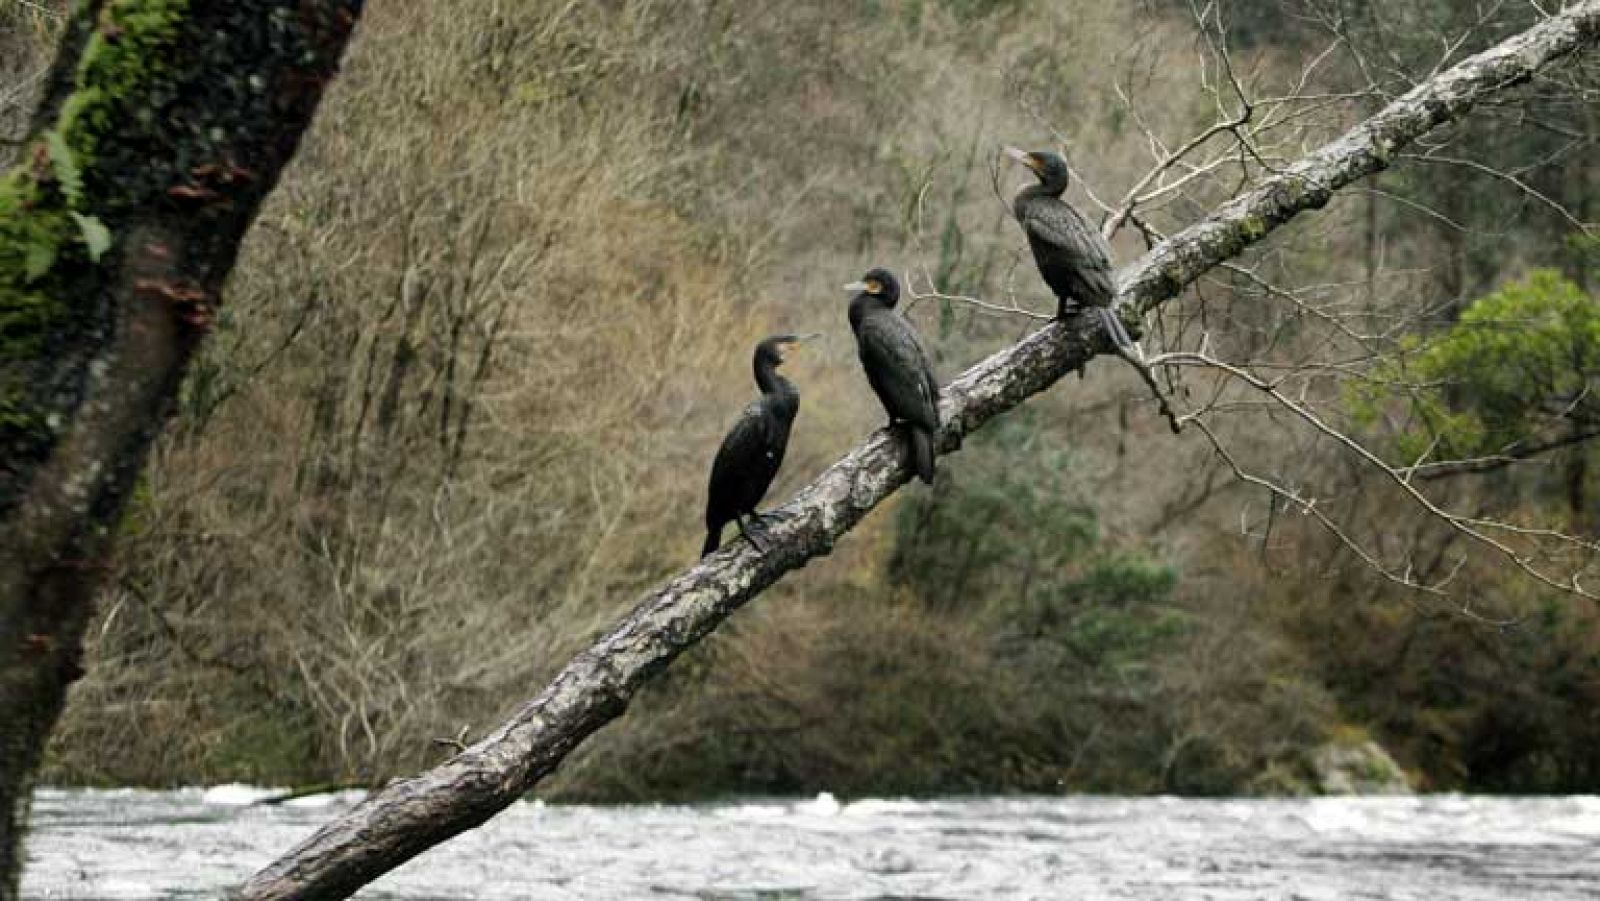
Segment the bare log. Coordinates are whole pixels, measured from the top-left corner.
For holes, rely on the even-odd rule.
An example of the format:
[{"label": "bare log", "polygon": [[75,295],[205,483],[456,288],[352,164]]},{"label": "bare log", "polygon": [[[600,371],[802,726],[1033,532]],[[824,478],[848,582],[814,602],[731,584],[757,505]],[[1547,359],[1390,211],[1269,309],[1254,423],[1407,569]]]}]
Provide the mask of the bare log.
[{"label": "bare log", "polygon": [[192,3],[187,0],[93,0],[77,3],[16,168],[0,176],[0,771],[0,899],[15,898],[31,778],[69,685],[79,674],[82,636],[125,502],[150,444],[170,409],[188,359],[209,329],[243,235],[295,148],[337,66],[361,5],[360,0],[234,0],[228,3]]},{"label": "bare log", "polygon": [[[767,553],[758,554],[739,541],[648,594],[615,630],[569,663],[547,688],[486,737],[431,771],[388,785],[254,876],[237,894],[243,899],[340,899],[435,844],[484,822],[533,787],[585,738],[622,713],[638,688],[742,605],[787,573],[830,551],[836,541],[907,479],[902,445],[882,430],[840,460],[775,513]],[[1423,83],[1357,127],[1160,245],[1120,273],[1121,302],[1142,313],[1174,297],[1202,273],[1236,255],[1302,211],[1322,207],[1339,188],[1388,166],[1400,149],[1443,122],[1459,117],[1481,99],[1521,81],[1600,37],[1600,0],[1587,0]],[[964,436],[1109,349],[1105,336],[1093,322],[1053,323],[971,368],[945,390],[940,451],[955,450]]]}]

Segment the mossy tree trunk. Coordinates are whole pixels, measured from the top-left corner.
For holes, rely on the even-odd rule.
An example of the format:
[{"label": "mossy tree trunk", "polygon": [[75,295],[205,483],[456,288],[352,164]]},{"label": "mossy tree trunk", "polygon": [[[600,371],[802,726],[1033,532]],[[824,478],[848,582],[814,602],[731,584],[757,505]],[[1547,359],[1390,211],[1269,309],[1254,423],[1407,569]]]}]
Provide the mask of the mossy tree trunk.
[{"label": "mossy tree trunk", "polygon": [[[830,551],[836,541],[908,478],[903,444],[882,429],[774,512],[766,553],[755,553],[746,542],[735,542],[645,596],[626,619],[565,667],[544,690],[481,740],[430,771],[391,783],[275,861],[245,884],[236,897],[252,901],[343,898],[423,851],[487,820],[550,774],[579,743],[620,715],[642,685],[744,604],[789,572]],[[1142,314],[1177,296],[1196,279],[1305,211],[1323,207],[1340,188],[1388,167],[1398,152],[1437,126],[1465,114],[1478,101],[1527,80],[1543,68],[1600,40],[1600,0],[1583,0],[1531,29],[1428,80],[1357,126],[1160,244],[1119,273],[1119,302]],[[1055,322],[969,369],[946,388],[937,448],[949,453],[970,433],[1111,348],[1092,316],[1087,321]]]},{"label": "mossy tree trunk", "polygon": [[17,166],[0,177],[0,725],[0,900],[16,897],[31,778],[69,686],[78,677],[82,635],[129,494],[151,441],[173,403],[187,360],[208,331],[245,231],[292,154],[337,66],[362,0],[89,0],[76,4]]}]

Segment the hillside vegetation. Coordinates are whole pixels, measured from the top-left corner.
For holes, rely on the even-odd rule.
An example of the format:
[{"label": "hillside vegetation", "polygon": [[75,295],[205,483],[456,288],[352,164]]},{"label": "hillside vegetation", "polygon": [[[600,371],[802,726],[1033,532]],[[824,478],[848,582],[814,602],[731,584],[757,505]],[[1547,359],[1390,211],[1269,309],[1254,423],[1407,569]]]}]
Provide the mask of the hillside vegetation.
[{"label": "hillside vegetation", "polygon": [[[698,553],[705,474],[722,432],[753,392],[749,354],[767,333],[822,331],[786,368],[804,399],[775,503],[882,423],[859,369],[839,287],[874,264],[911,274],[914,287],[1053,309],[1004,202],[1022,171],[991,173],[1000,143],[1067,147],[1081,183],[1069,196],[1084,209],[1118,200],[1153,164],[1147,127],[1178,143],[1218,115],[1194,12],[1186,3],[986,0],[595,2],[374,0],[314,130],[251,235],[214,334],[140,488],[91,638],[90,665],[55,738],[47,779],[94,784],[378,782],[429,764],[492,725],[650,586]],[[1240,455],[1339,504],[1345,519],[1470,586],[1466,601],[1410,591],[1377,573],[1316,524],[1241,481],[1193,429],[1173,437],[1129,368],[1107,361],[978,437],[819,563],[781,584],[676,665],[548,785],[554,797],[627,800],[748,792],[1118,791],[1207,793],[1301,791],[1313,747],[1371,732],[1427,787],[1532,791],[1600,790],[1600,612],[1519,577],[1431,518],[1395,507],[1392,490],[1269,412],[1242,408],[1223,431]],[[1457,129],[1461,147],[1520,174],[1515,185],[1467,166],[1405,165],[1276,237],[1254,261],[1315,302],[1331,297],[1400,350],[1362,372],[1419,363],[1433,394],[1317,385],[1321,398],[1398,455],[1450,436],[1463,456],[1491,453],[1503,411],[1471,407],[1484,364],[1459,330],[1594,302],[1594,250],[1518,183],[1594,218],[1595,155],[1562,149],[1561,133],[1600,131],[1592,101],[1524,101]],[[1290,360],[1333,344],[1306,309],[1268,303],[1248,279],[1220,277],[1148,330],[1147,347],[1208,338],[1236,354]],[[1549,521],[1594,535],[1592,451],[1586,438],[1523,465],[1450,483],[1461,504],[1517,522]],[[1232,64],[1262,85],[1292,85],[1330,40],[1317,3],[1228,4]],[[928,297],[910,308],[946,378],[1034,326],[1027,318]],[[0,138],[18,129],[60,4],[0,7]],[[1345,47],[1374,47],[1425,72],[1440,51],[1421,35],[1465,21],[1453,4],[1411,0],[1343,25]],[[1366,78],[1356,57],[1332,52],[1304,89],[1344,100],[1310,103],[1285,153],[1314,146],[1374,108],[1352,88]],[[1226,196],[1227,186],[1205,179],[1146,223],[1170,231]],[[1588,385],[1598,356],[1549,354],[1562,398]],[[1465,51],[1530,21],[1520,9],[1481,26]],[[1145,248],[1131,226],[1113,244],[1124,262]],[[1203,403],[1207,381],[1170,385],[1183,403]],[[1548,341],[1600,333],[1568,317]],[[1506,426],[1554,435],[1571,417]]]}]

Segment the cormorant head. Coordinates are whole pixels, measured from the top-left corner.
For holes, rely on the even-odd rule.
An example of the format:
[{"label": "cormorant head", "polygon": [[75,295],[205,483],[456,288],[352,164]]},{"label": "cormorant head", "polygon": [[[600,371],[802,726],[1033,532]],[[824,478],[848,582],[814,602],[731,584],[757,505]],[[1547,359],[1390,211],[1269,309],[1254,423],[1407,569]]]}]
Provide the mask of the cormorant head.
[{"label": "cormorant head", "polygon": [[898,301],[900,294],[900,288],[896,279],[890,271],[884,268],[874,268],[866,273],[861,280],[845,285],[843,290],[866,294],[879,299],[892,308]]},{"label": "cormorant head", "polygon": [[758,344],[754,357],[754,365],[758,371],[765,367],[776,368],[785,361],[788,350],[814,338],[819,337],[818,332],[804,335],[785,334],[770,336]]},{"label": "cormorant head", "polygon": [[1008,146],[1004,148],[1005,155],[1025,166],[1033,172],[1047,193],[1058,195],[1064,192],[1070,182],[1070,172],[1066,160],[1058,153],[1046,150],[1029,152]]}]

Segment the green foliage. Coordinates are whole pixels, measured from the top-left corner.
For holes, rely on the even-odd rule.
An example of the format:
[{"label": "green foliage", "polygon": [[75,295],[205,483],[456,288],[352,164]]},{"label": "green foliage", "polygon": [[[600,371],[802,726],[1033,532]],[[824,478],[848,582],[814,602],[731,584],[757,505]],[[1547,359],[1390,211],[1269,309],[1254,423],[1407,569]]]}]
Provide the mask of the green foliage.
[{"label": "green foliage", "polygon": [[[1549,595],[1522,597],[1507,575],[1488,573],[1478,580],[1485,594],[1494,598],[1509,622],[1494,626],[1462,617],[1455,609],[1419,610],[1414,597],[1391,594],[1351,605],[1349,595],[1362,589],[1345,583],[1334,589],[1320,572],[1272,603],[1284,611],[1289,628],[1299,633],[1305,663],[1337,697],[1347,716],[1370,725],[1382,744],[1421,774],[1425,787],[1437,790],[1475,790],[1516,793],[1591,792],[1600,781],[1600,761],[1592,751],[1600,741],[1600,681],[1600,617],[1593,606]],[[1352,742],[1363,737],[1334,735]]]},{"label": "green foliage", "polygon": [[60,326],[67,308],[57,283],[47,277],[64,256],[71,257],[71,238],[75,229],[56,192],[43,189],[25,168],[19,167],[0,181],[0,438],[40,434],[47,425],[27,396],[30,379],[28,368],[46,352],[50,335]]},{"label": "green foliage", "polygon": [[[1038,427],[1035,412],[1024,409],[972,438],[960,458],[962,464],[934,492],[919,494],[898,509],[898,540],[890,571],[911,585],[930,606],[945,608],[982,604],[1004,597],[1008,606],[1047,595],[1094,603],[1150,602],[1169,594],[1176,580],[1171,570],[1137,555],[1109,554],[1099,549],[1101,537],[1094,506],[1080,498],[1073,482],[1074,455]],[[994,586],[995,567],[1008,574],[999,590],[989,597],[975,597],[975,585]]]},{"label": "green foliage", "polygon": [[[275,709],[276,716],[240,716],[229,729],[220,733],[206,758],[200,765],[214,781],[240,781],[269,785],[293,782],[297,774],[305,772],[315,749],[315,734],[309,717]],[[265,706],[260,698],[234,699],[237,703],[245,700],[237,709],[262,710]]]},{"label": "green foliage", "polygon": [[80,165],[86,165],[95,158],[96,144],[113,122],[116,110],[127,97],[166,72],[167,49],[177,35],[177,27],[190,6],[189,0],[118,0],[107,5],[100,25],[89,38],[76,73],[76,89],[63,105],[57,129]]},{"label": "green foliage", "polygon": [[49,270],[56,257],[56,247],[49,243],[39,242],[27,245],[24,249],[24,280],[30,283],[39,279]]},{"label": "green foliage", "polygon": [[176,26],[189,6],[187,0],[118,0],[106,6],[81,58],[73,92],[66,100],[54,129],[45,132],[17,166],[0,181],[0,431],[13,434],[37,431],[43,425],[27,400],[27,368],[45,352],[53,334],[62,328],[70,311],[66,278],[73,271],[98,263],[112,247],[113,235],[99,214],[118,206],[114,196],[92,196],[86,173],[95,159],[97,143],[114,121],[114,113],[127,97],[165,71],[166,50],[176,36]]},{"label": "green foliage", "polygon": [[[1417,459],[1432,448],[1439,457],[1466,457],[1502,452],[1532,439],[1555,423],[1600,412],[1588,389],[1600,370],[1600,306],[1576,285],[1553,270],[1538,270],[1473,303],[1451,328],[1429,339],[1413,340],[1401,357],[1379,369],[1373,380],[1348,393],[1346,406],[1359,423],[1370,426],[1386,413],[1399,413],[1398,450],[1405,460]],[[1411,386],[1406,395],[1397,397],[1391,385]]]},{"label": "green foliage", "polygon": [[1575,268],[1582,272],[1587,280],[1585,284],[1591,283],[1596,276],[1600,276],[1600,233],[1593,234],[1575,233],[1566,238],[1566,247],[1569,257],[1575,261]]},{"label": "green foliage", "polygon": [[7,362],[30,358],[42,348],[42,338],[62,307],[57,299],[40,284],[57,261],[72,232],[71,222],[60,206],[50,204],[50,193],[43,190],[25,170],[19,168],[0,182],[0,361]]},{"label": "green foliage", "polygon": [[923,493],[901,507],[891,573],[933,609],[964,612],[986,622],[1005,654],[1042,668],[1038,675],[1044,682],[1071,673],[1078,682],[1129,685],[1122,677],[1145,666],[1167,642],[1183,633],[1181,618],[1165,606],[1177,582],[1173,569],[1139,554],[1103,550],[1097,516],[1091,504],[1079,499],[1071,481],[1072,453],[1054,444],[1025,410],[975,437],[961,457],[962,466],[949,468],[936,493]]},{"label": "green foliage", "polygon": [[75,212],[68,213],[77,226],[85,244],[91,261],[98,262],[111,246],[112,238],[109,230],[102,221],[93,216],[88,216]]},{"label": "green foliage", "polygon": [[[958,212],[967,202],[972,182],[966,177],[955,178],[947,198],[941,198],[937,205],[945,211],[945,218],[939,232],[938,261],[934,276],[936,286],[941,293],[956,294],[979,293],[989,281],[998,261],[994,247],[972,249],[959,220]],[[981,170],[980,156],[985,146],[976,137],[969,145],[966,153],[956,163],[957,171],[964,175]],[[942,300],[939,336],[941,341],[949,339],[955,330],[956,320],[954,305],[950,300]]]},{"label": "green foliage", "polygon": [[118,534],[123,539],[130,539],[138,536],[148,528],[155,506],[155,496],[148,472],[143,472],[133,485],[118,525]]},{"label": "green foliage", "polygon": [[60,131],[49,131],[44,137],[55,177],[69,207],[81,207],[84,202],[84,190],[82,172]]},{"label": "green foliage", "polygon": [[892,576],[910,586],[923,601],[938,610],[986,605],[990,573],[1008,573],[1008,584],[995,595],[1031,597],[1037,576],[1046,573],[1051,581],[1072,568],[1100,540],[1098,524],[1093,508],[1073,498],[1068,482],[1071,462],[1070,451],[1047,444],[1031,423],[1032,415],[1025,410],[972,438],[961,456],[962,467],[950,470],[932,492],[918,493],[898,509],[898,537],[890,568]]}]

